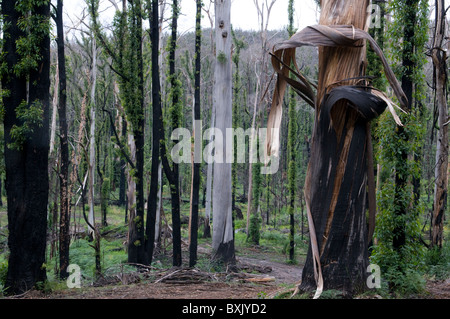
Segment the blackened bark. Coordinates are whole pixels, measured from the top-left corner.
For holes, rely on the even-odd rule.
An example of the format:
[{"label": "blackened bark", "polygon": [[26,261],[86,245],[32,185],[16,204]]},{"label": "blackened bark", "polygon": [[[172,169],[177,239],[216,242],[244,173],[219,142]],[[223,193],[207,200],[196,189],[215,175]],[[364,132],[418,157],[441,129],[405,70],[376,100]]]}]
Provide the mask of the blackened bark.
[{"label": "blackened bark", "polygon": [[[414,38],[414,31],[416,20],[416,12],[411,10],[407,10],[409,16],[405,20],[410,22],[404,26],[404,33],[402,57],[402,64],[404,71],[402,75],[401,84],[403,90],[408,100],[408,110],[411,110],[413,99],[413,86],[414,84],[412,79],[414,68],[413,54],[415,49]],[[409,205],[401,198],[405,188],[407,185],[409,176],[402,174],[405,170],[397,167],[395,175],[395,202],[399,203],[398,208],[394,213],[398,216],[405,216],[408,211]],[[406,244],[406,225],[404,221],[394,228],[393,245],[394,249],[398,251]],[[410,138],[404,128],[401,125],[396,132],[399,139],[403,139],[406,144]],[[402,150],[399,155],[400,159],[398,162],[401,165],[407,165],[408,155],[407,150]],[[419,0],[407,0],[405,4],[408,8],[414,6]],[[414,189],[416,190],[418,182],[416,178],[413,178]]]},{"label": "blackened bark", "polygon": [[235,247],[234,243],[234,239],[232,239],[232,240],[225,243],[220,243],[218,247],[214,252],[212,259],[214,260],[218,260],[224,262],[226,265],[232,269],[234,269],[236,265]]},{"label": "blackened bark", "polygon": [[[121,156],[120,163],[120,168],[119,193],[119,206],[123,207],[126,206],[126,201],[127,203],[126,196],[126,179],[125,172],[126,166],[126,162]],[[123,117],[122,122],[122,136],[126,136],[127,134],[127,126],[126,121]],[[127,220],[124,221],[127,222]]]},{"label": "blackened bark", "polygon": [[56,22],[57,34],[58,66],[59,74],[59,92],[58,113],[59,117],[61,158],[59,177],[60,183],[60,220],[59,249],[60,267],[59,274],[61,279],[65,279],[68,277],[67,268],[69,264],[69,252],[70,238],[69,234],[70,214],[70,200],[68,195],[69,169],[68,126],[66,116],[66,73],[64,39],[63,12],[63,0],[58,0],[57,5]]},{"label": "blackened bark", "polygon": [[[181,239],[180,199],[179,180],[179,166],[177,163],[173,163],[173,169],[171,169],[168,163],[165,143],[164,138],[164,128],[163,124],[160,124],[160,128],[163,139],[160,146],[161,157],[163,164],[164,171],[169,181],[171,193],[172,219],[173,253],[173,266],[181,266],[182,262]],[[177,25],[179,12],[178,1],[174,0],[172,6],[173,13],[172,22],[172,31],[170,40],[169,57],[169,75],[172,92],[172,108],[178,108],[179,96],[177,89],[177,83],[175,65],[177,34]],[[178,114],[172,114],[172,129],[176,129],[179,125],[179,121]],[[174,140],[174,143],[178,143],[178,140]],[[176,110],[175,113],[179,113]]]},{"label": "blackened bark", "polygon": [[[362,289],[366,281],[365,275],[368,264],[368,240],[365,214],[366,210],[367,162],[367,122],[382,113],[387,105],[383,101],[365,96],[366,92],[345,87],[332,90],[324,99],[317,125],[315,126],[310,164],[311,174],[314,178],[310,189],[311,203],[311,211],[316,229],[320,258],[324,281],[324,289],[339,289],[351,294],[358,288]],[[316,285],[314,276],[312,252],[310,247],[303,273],[302,283],[300,289],[306,291],[315,289]],[[345,107],[344,116],[344,128],[339,139],[333,124],[337,122],[333,117],[333,107]],[[362,98],[364,102],[347,101],[353,95]],[[342,176],[342,181],[337,181],[338,176]],[[341,90],[343,95],[338,95]],[[338,106],[334,105],[339,102]]]},{"label": "blackened bark", "polygon": [[151,11],[149,15],[150,19],[151,37],[151,48],[152,70],[152,113],[153,117],[152,140],[152,158],[151,175],[150,190],[148,198],[146,233],[145,250],[147,254],[148,263],[151,264],[153,256],[155,237],[155,231],[156,215],[158,188],[158,169],[160,158],[160,141],[163,137],[162,124],[162,116],[160,90],[159,65],[159,23],[158,0],[151,0]]},{"label": "blackened bark", "polygon": [[136,74],[137,76],[137,96],[135,100],[136,104],[133,107],[137,108],[136,113],[137,117],[132,129],[136,148],[135,174],[136,186],[136,217],[130,221],[134,228],[133,235],[129,242],[128,249],[128,261],[140,264],[149,264],[147,257],[145,247],[145,238],[144,215],[145,210],[144,193],[144,144],[145,140],[144,135],[144,127],[145,123],[144,114],[144,84],[143,73],[142,24],[142,6],[141,1],[134,1],[129,3],[133,6],[132,14],[132,27],[135,32],[131,36],[131,50],[136,51],[137,66]]},{"label": "blackened bark", "polygon": [[[15,10],[16,1],[10,0],[4,0],[1,4],[4,25],[6,26],[3,51],[9,74],[2,77],[2,88],[9,91],[9,95],[2,97],[5,108],[4,124],[5,128],[5,154],[6,184],[8,211],[8,227],[9,231],[8,244],[10,252],[7,277],[5,284],[7,294],[20,294],[32,288],[35,284],[46,280],[45,261],[48,193],[49,185],[48,172],[49,131],[50,45],[49,33],[43,34],[38,49],[40,56],[37,69],[30,71],[26,74],[20,74],[12,71],[22,57],[17,51],[16,44],[19,37],[27,36],[18,28],[18,22],[21,17],[20,13]],[[11,135],[11,130],[14,125],[22,125],[16,113],[17,108],[23,101],[29,101],[28,105],[35,103],[40,106],[43,112],[42,121],[42,126],[33,126],[34,132],[27,136],[20,149],[11,148],[7,145],[16,142]],[[47,18],[50,16],[50,3],[33,6],[32,14]],[[27,100],[27,75],[29,76],[29,94]]]},{"label": "blackened bark", "polygon": [[[190,257],[189,264],[191,268],[196,265],[197,259],[198,229],[198,216],[199,204],[200,182],[200,163],[194,162],[193,166],[192,195],[192,204],[191,221],[190,247],[189,245]],[[195,44],[196,50],[195,57],[195,89],[194,120],[196,121],[200,120],[200,89],[201,82],[200,78],[201,64],[201,14],[202,2],[201,0],[197,0],[196,21],[196,33]],[[202,141],[195,140],[195,143],[202,143]]]}]

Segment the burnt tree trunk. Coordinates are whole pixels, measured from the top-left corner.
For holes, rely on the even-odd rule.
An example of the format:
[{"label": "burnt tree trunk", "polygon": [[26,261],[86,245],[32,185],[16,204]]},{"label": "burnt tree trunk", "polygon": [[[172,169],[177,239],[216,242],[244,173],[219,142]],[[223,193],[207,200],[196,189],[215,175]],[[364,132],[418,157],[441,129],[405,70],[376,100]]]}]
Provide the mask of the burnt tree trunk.
[{"label": "burnt tree trunk", "polygon": [[161,139],[163,139],[162,115],[160,91],[159,57],[159,9],[157,0],[147,1],[149,11],[151,46],[152,74],[152,113],[153,117],[152,138],[152,156],[151,175],[150,190],[148,198],[148,203],[146,227],[146,233],[145,250],[147,254],[148,264],[151,264],[153,256],[155,237],[156,214],[158,190],[158,173],[160,158]]},{"label": "burnt tree trunk", "polygon": [[[1,4],[5,31],[3,51],[8,73],[2,75],[2,89],[9,92],[3,99],[4,107],[6,185],[8,212],[8,227],[9,231],[8,244],[10,252],[5,286],[7,294],[20,294],[32,288],[35,284],[46,280],[46,272],[44,267],[46,242],[48,192],[49,186],[48,171],[49,133],[50,39],[48,30],[37,30],[32,27],[32,32],[39,34],[37,46],[33,48],[39,55],[36,68],[22,68],[19,72],[17,66],[26,58],[18,52],[17,44],[22,36],[24,41],[28,41],[27,34],[19,28],[18,24],[24,16],[18,11],[17,1],[5,0]],[[18,114],[18,107],[25,104],[27,109],[31,107],[40,108],[42,115],[37,119],[41,125],[31,123],[33,132],[25,134],[23,141],[17,146],[18,140],[11,135],[12,128],[23,126],[24,120]],[[29,14],[39,18],[41,23],[47,23],[50,15],[50,6],[49,2],[40,1],[32,6]],[[29,87],[27,91],[27,79]]]},{"label": "burnt tree trunk", "polygon": [[134,65],[133,77],[135,77],[137,88],[132,88],[135,98],[133,98],[133,110],[135,118],[132,125],[132,129],[136,152],[134,175],[136,186],[136,203],[135,207],[136,215],[134,219],[129,219],[130,225],[133,229],[132,236],[128,244],[128,261],[141,264],[148,264],[148,258],[145,248],[145,234],[144,215],[145,211],[144,188],[144,146],[145,142],[144,129],[145,122],[144,113],[144,85],[143,62],[143,53],[142,38],[143,40],[142,27],[143,11],[141,1],[134,1],[130,3],[130,10],[129,14],[131,22],[131,41],[130,45],[133,52],[132,57],[136,57],[136,61]]},{"label": "burnt tree trunk", "polygon": [[[179,164],[174,162],[173,165],[173,170],[168,163],[166,149],[163,124],[158,124],[162,133],[161,148],[161,158],[164,170],[170,185],[172,213],[173,243],[173,266],[181,266],[182,262],[181,235],[180,202],[179,175]],[[177,24],[179,12],[178,1],[174,0],[172,7],[173,12],[172,23],[172,31],[170,40],[169,59],[169,76],[172,93],[172,108],[178,108],[180,97],[177,91],[177,84],[175,63],[176,55],[177,29]],[[176,129],[180,125],[180,121],[177,112],[171,112],[172,129]],[[176,139],[173,143],[179,143]]]},{"label": "burnt tree trunk", "polygon": [[[189,250],[190,254],[189,263],[189,267],[194,267],[197,261],[198,228],[199,195],[200,189],[200,166],[201,164],[194,161],[193,167],[192,186],[193,184],[192,195],[192,201],[190,227],[190,235]],[[197,0],[196,7],[196,34],[195,45],[196,49],[195,60],[195,88],[194,121],[200,121],[201,107],[200,101],[201,87],[200,89],[201,81],[200,77],[201,65],[201,15],[202,1]],[[194,143],[196,144],[200,143],[200,149],[202,141],[195,140]],[[196,146],[193,150],[197,150]],[[194,134],[196,137],[198,134]]]},{"label": "burnt tree trunk", "polygon": [[[410,208],[410,204],[402,198],[403,190],[407,187],[409,176],[400,173],[405,171],[404,167],[407,165],[408,157],[408,152],[405,150],[401,150],[399,163],[395,174],[395,202],[399,204],[395,212],[398,217],[402,217],[404,221],[400,223],[394,228],[393,247],[396,251],[400,251],[406,242],[406,220],[404,217],[407,215]],[[415,49],[414,31],[417,18],[414,11],[408,10],[408,18],[406,19],[409,23],[404,27],[404,32],[402,52],[402,65],[404,69],[401,80],[403,90],[408,100],[408,110],[412,109],[414,83],[412,78],[415,66],[412,55]],[[403,139],[406,143],[412,138],[403,127],[399,127],[397,133],[398,139]],[[419,181],[414,176],[412,183],[414,188],[415,200],[418,200],[418,185]],[[419,0],[406,0],[405,5],[409,7],[414,6]]]},{"label": "burnt tree trunk", "polygon": [[[384,111],[385,104],[374,103],[371,110],[365,113],[352,102],[346,92],[342,96],[327,94],[333,86],[360,84],[355,80],[346,80],[364,75],[365,47],[361,41],[360,47],[319,47],[319,77],[316,107],[316,118],[312,141],[311,156],[309,164],[305,191],[315,227],[321,267],[323,275],[324,289],[337,289],[352,293],[365,285],[367,275],[366,271],[368,264],[368,239],[366,219],[367,153],[367,126],[369,121]],[[327,25],[350,25],[364,30],[366,19],[366,11],[369,1],[349,0],[323,0],[320,24]],[[315,289],[316,285],[311,244],[303,272],[300,290],[309,291]],[[355,91],[355,96],[361,95]]]},{"label": "burnt tree trunk", "polygon": [[64,40],[63,11],[63,0],[58,0],[57,5],[57,12],[55,21],[57,28],[58,69],[59,73],[59,94],[58,109],[60,132],[60,142],[61,154],[59,178],[60,182],[60,223],[59,244],[60,272],[60,278],[64,279],[68,277],[67,269],[69,262],[69,252],[70,238],[69,233],[70,211],[70,200],[68,195],[69,179],[69,158],[68,135],[68,128],[66,116],[66,74],[65,57]]}]

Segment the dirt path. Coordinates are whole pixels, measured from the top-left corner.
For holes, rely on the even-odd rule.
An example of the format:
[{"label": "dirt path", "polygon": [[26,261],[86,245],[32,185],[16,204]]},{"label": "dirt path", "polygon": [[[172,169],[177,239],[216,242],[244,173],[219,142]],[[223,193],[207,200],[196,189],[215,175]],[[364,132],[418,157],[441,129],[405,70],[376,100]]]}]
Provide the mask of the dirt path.
[{"label": "dirt path", "polygon": [[302,270],[302,265],[289,265],[289,264],[270,261],[253,258],[245,257],[237,257],[239,263],[254,265],[271,269],[271,271],[266,273],[267,275],[275,277],[275,283],[279,285],[280,284],[293,284],[301,282]]}]

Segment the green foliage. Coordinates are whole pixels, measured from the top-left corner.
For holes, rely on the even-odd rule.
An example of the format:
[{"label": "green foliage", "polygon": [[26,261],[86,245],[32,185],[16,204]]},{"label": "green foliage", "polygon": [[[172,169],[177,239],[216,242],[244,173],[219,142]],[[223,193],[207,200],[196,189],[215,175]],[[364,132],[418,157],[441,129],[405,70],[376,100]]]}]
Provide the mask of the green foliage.
[{"label": "green foliage", "polygon": [[222,64],[225,64],[227,60],[227,58],[226,54],[222,51],[220,51],[217,56],[217,61]]},{"label": "green foliage", "polygon": [[287,28],[289,36],[290,36],[294,35],[296,31],[294,28],[294,10],[295,12],[294,5],[295,0],[289,0],[288,7],[288,19],[289,21],[288,28]]},{"label": "green foliage", "polygon": [[[415,87],[412,104],[420,107],[412,108],[408,114],[399,114],[404,127],[399,127],[387,112],[379,119],[376,134],[378,142],[378,151],[377,158],[383,170],[381,174],[383,178],[377,198],[379,210],[375,232],[378,243],[374,248],[371,258],[371,262],[380,265],[383,276],[390,284],[390,288],[402,294],[421,291],[423,287],[423,281],[420,274],[423,264],[424,249],[419,240],[421,234],[420,219],[424,212],[424,205],[414,192],[413,182],[421,179],[421,157],[426,129],[423,119],[423,112],[420,108],[424,99],[425,85],[423,67],[425,63],[424,47],[428,28],[427,26],[428,2],[424,0],[413,1],[415,5],[406,5],[405,1],[395,0],[390,3],[390,9],[395,18],[388,28],[388,35],[392,40],[392,49],[389,56],[396,66],[397,77],[403,80],[410,79]],[[405,233],[405,243],[400,247],[394,247],[394,241],[400,236],[399,231]],[[414,31],[414,36],[411,44],[404,40],[404,33]],[[401,64],[406,60],[411,60],[413,68],[406,68]],[[411,25],[411,17],[415,17],[418,23]],[[397,50],[400,42],[403,50]]]},{"label": "green foliage", "polygon": [[[388,26],[387,31],[387,38],[392,39],[391,43],[392,47],[388,52],[388,56],[392,60],[398,78],[405,76],[410,78],[415,86],[414,99],[420,101],[425,97],[426,82],[423,68],[427,61],[425,53],[425,49],[428,38],[428,27],[429,5],[427,0],[416,0],[412,1],[394,0],[389,3],[389,11],[395,17]],[[414,33],[414,38],[412,43],[403,40],[405,29]],[[413,63],[413,68],[402,65],[402,59],[410,59]],[[411,17],[415,17],[416,23],[412,21]],[[400,46],[403,50],[398,50]]]},{"label": "green foliage", "polygon": [[450,278],[450,244],[447,240],[441,248],[435,247],[427,251],[425,255],[425,269],[427,275],[437,280],[444,280]]},{"label": "green foliage", "polygon": [[30,105],[25,101],[23,101],[16,110],[16,115],[20,122],[22,122],[22,125],[13,125],[10,132],[13,142],[7,145],[12,149],[21,150],[27,139],[31,136],[34,131],[34,128],[42,126],[43,120],[43,114],[42,103],[36,101]]},{"label": "green foliage", "polygon": [[[70,263],[79,265],[84,278],[91,279],[95,278],[95,253],[91,246],[92,244],[86,239],[78,239],[71,245],[70,254]],[[105,238],[101,238],[101,245],[102,249],[101,254],[102,269],[106,271],[111,268],[123,263],[127,263],[127,255],[124,249],[123,242],[120,238],[116,240]],[[124,227],[118,229],[116,225],[117,231],[125,231]]]},{"label": "green foliage", "polygon": [[424,292],[426,282],[422,274],[416,270],[409,268],[403,270],[398,267],[391,267],[387,272],[383,273],[383,278],[389,282],[390,286],[398,295],[402,296],[406,296],[414,294],[419,294]]},{"label": "green foliage", "polygon": [[260,232],[262,220],[259,212],[261,191],[262,176],[261,175],[261,169],[262,163],[256,163],[252,165],[253,174],[252,175],[253,178],[252,183],[253,183],[252,190],[253,191],[252,198],[252,213],[250,219],[248,238],[248,241],[256,245],[259,245],[260,237]]},{"label": "green foliage", "polygon": [[[385,91],[387,83],[387,81],[384,75],[384,71],[383,66],[381,60],[378,55],[374,52],[370,46],[367,46],[367,61],[368,61],[366,73],[369,76],[373,76],[372,85],[380,90]],[[382,48],[384,47],[385,37],[384,33],[385,29],[386,19],[385,17],[386,5],[384,2],[379,2],[378,5],[380,6],[382,15],[380,19],[380,24],[379,28],[373,27],[369,29],[369,34],[377,41],[378,45]]]},{"label": "green foliage", "polygon": [[[168,88],[167,101],[168,106],[169,104],[168,112],[170,116],[170,125],[165,125],[166,128],[167,126],[170,132],[180,127],[183,119],[183,108],[184,104],[183,95],[183,84],[180,78],[180,74],[175,70],[172,71],[176,72],[172,74],[169,66],[166,71],[167,78],[166,83],[170,83],[170,87]],[[176,44],[173,48],[173,42],[171,37],[169,37],[167,43],[166,51],[171,52],[175,52]],[[171,54],[168,54],[166,60],[168,66],[175,61],[171,61]]]},{"label": "green foliage", "polygon": [[0,262],[0,287],[4,287],[6,281],[7,275],[8,265],[8,261],[5,260],[5,261]]},{"label": "green foliage", "polygon": [[49,36],[51,25],[49,17],[37,14],[35,11],[36,7],[44,5],[48,3],[48,0],[29,0],[27,1],[18,1],[15,8],[18,12],[22,14],[18,21],[18,27],[23,32],[16,42],[16,50],[20,57],[19,61],[15,64],[14,69],[15,74],[19,76],[26,76],[32,70],[36,70],[42,58],[39,52],[41,43],[44,37]]},{"label": "green foliage", "polygon": [[[42,40],[50,34],[51,23],[48,16],[37,14],[36,7],[47,5],[48,1],[42,0],[27,1],[18,1],[14,7],[20,15],[17,25],[20,31],[16,43],[16,51],[18,55],[18,59],[12,70],[8,70],[5,57],[6,52],[0,53],[1,60],[0,69],[0,76],[5,77],[13,73],[17,76],[30,80],[30,72],[37,70],[42,59],[40,52],[41,44]],[[35,128],[42,126],[42,120],[43,112],[41,103],[37,101],[22,101],[20,105],[16,110],[16,115],[18,119],[22,124],[13,126],[10,133],[13,141],[7,146],[14,149],[20,150]],[[8,26],[1,21],[1,31],[8,37]],[[0,98],[11,93],[1,89]],[[4,116],[4,107],[2,102],[0,118],[3,120]],[[36,83],[29,83],[33,85]]]},{"label": "green foliage", "polygon": [[113,32],[118,39],[117,43],[113,46],[109,43],[104,42],[107,37],[102,34],[97,24],[98,12],[98,1],[89,0],[90,11],[95,22],[94,25],[96,31],[96,35],[101,37],[103,47],[113,59],[113,68],[120,74],[119,79],[120,94],[121,102],[125,110],[127,120],[131,123],[133,132],[138,132],[142,129],[140,123],[144,120],[143,99],[143,71],[142,67],[143,63],[142,56],[142,19],[144,12],[139,3],[128,2],[127,13],[116,12],[113,23]]},{"label": "green foliage", "polygon": [[[405,125],[403,133],[398,136],[395,132],[399,130],[391,116],[386,113],[380,118],[377,135],[380,140],[378,160],[382,164],[384,172],[396,172],[397,176],[407,179],[408,183],[402,187],[396,186],[394,174],[389,174],[382,183],[377,200],[379,211],[376,222],[375,236],[378,240],[378,244],[374,248],[371,259],[373,263],[380,265],[382,272],[386,274],[387,279],[391,273],[393,280],[400,272],[411,277],[410,271],[420,269],[424,248],[419,242],[420,232],[420,218],[424,210],[423,203],[414,201],[413,187],[411,183],[413,178],[420,178],[420,164],[411,156],[405,161],[400,154],[414,154],[420,149],[422,141],[420,137],[424,135],[423,128],[414,113],[402,116],[402,120]],[[406,243],[400,250],[394,249],[393,244],[397,229],[404,229],[406,236]],[[400,214],[399,212],[407,210],[407,214]],[[397,287],[404,290],[403,286]]]},{"label": "green foliage", "polygon": [[258,213],[253,213],[250,218],[249,233],[247,238],[248,242],[249,242],[255,245],[259,245],[260,243],[260,234],[261,222],[262,222],[261,218]]}]

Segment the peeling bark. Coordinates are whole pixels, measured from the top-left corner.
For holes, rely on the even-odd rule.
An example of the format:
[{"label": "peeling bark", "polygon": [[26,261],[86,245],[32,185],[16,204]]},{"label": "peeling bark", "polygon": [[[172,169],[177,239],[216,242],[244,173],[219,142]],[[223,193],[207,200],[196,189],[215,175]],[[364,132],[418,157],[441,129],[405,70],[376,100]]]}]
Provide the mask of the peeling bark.
[{"label": "peeling bark", "polygon": [[[393,103],[382,93],[372,88],[365,77],[366,39],[382,61],[387,79],[403,108],[407,107],[407,99],[387,61],[375,40],[365,30],[367,1],[322,0],[320,25],[307,27],[289,39],[275,46],[272,58],[272,63],[278,77],[268,121],[267,155],[277,155],[279,148],[277,129],[281,123],[283,98],[287,84],[291,85],[300,96],[316,110],[316,120],[312,138],[311,153],[305,184],[305,195],[311,239],[300,290],[311,291],[317,287],[315,298],[319,297],[323,289],[338,289],[350,294],[365,288],[368,262],[368,229],[365,216],[367,191],[374,191],[374,185],[368,185],[367,169],[371,164],[370,134],[369,122],[380,114],[388,107],[398,125],[402,125],[395,111]],[[319,46],[319,77],[317,87],[299,72],[295,58],[295,48],[305,46]],[[369,198],[370,215],[374,214],[373,193]],[[369,175],[369,184],[374,184],[374,175]],[[294,80],[289,74],[295,75]]]},{"label": "peeling bark", "polygon": [[432,57],[436,75],[436,98],[438,105],[439,116],[438,123],[439,129],[438,134],[436,154],[435,181],[434,197],[432,219],[431,242],[431,246],[442,247],[444,218],[447,204],[448,188],[448,148],[448,123],[446,123],[448,119],[447,100],[447,57],[446,50],[442,47],[445,36],[446,28],[446,13],[444,0],[436,0],[436,25],[433,48]]}]

